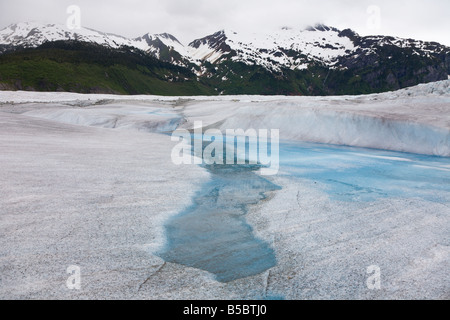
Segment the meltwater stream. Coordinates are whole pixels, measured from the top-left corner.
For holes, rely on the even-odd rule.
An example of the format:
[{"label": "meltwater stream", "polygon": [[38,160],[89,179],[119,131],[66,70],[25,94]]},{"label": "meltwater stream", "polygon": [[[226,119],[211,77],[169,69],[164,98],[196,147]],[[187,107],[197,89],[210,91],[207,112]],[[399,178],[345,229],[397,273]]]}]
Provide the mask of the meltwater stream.
[{"label": "meltwater stream", "polygon": [[[259,274],[275,266],[277,262],[275,253],[268,243],[255,237],[252,228],[245,219],[248,206],[264,199],[267,192],[281,189],[257,173],[258,166],[214,165],[205,167],[211,174],[212,178],[195,196],[193,200],[194,204],[170,220],[166,225],[167,245],[159,255],[166,261],[205,270],[215,275],[216,279],[221,282],[227,282]],[[288,178],[291,183],[310,181],[311,187],[318,188],[327,193],[332,201],[369,202],[389,197],[412,198],[418,197],[430,201],[448,204],[450,200],[450,159],[431,156],[367,149],[295,142],[285,142],[280,145],[280,175]]]},{"label": "meltwater stream", "polygon": [[268,244],[253,235],[252,227],[245,220],[248,205],[255,204],[266,197],[265,192],[280,189],[275,185],[254,173],[255,168],[248,166],[240,166],[212,165],[206,167],[212,175],[212,180],[203,186],[202,190],[195,195],[193,205],[172,219],[166,224],[167,244],[164,251],[159,254],[166,261],[205,270],[215,275],[216,279],[221,282],[228,282],[238,279],[259,274],[275,266],[276,262],[275,254]]},{"label": "meltwater stream", "polygon": [[[166,261],[204,270],[214,274],[217,281],[227,282],[259,274],[275,266],[276,258],[273,249],[264,241],[255,237],[252,228],[246,221],[245,217],[249,205],[255,204],[267,197],[265,193],[281,189],[277,186],[255,172],[260,169],[260,165],[230,165],[218,164],[216,165],[203,165],[211,174],[211,178],[193,198],[194,204],[167,222],[165,226],[167,238],[166,247],[158,255]],[[199,138],[193,136],[192,143]],[[207,144],[203,143],[203,151]]]}]

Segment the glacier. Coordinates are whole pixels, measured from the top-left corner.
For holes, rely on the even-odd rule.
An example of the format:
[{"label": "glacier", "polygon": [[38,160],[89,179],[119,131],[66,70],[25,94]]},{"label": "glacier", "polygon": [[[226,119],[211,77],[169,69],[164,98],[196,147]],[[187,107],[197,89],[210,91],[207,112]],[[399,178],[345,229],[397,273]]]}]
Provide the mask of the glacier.
[{"label": "glacier", "polygon": [[[449,80],[387,93],[363,96],[317,97],[249,96],[185,97],[86,95],[68,93],[0,92],[0,190],[2,194],[0,201],[0,267],[2,271],[1,298],[102,299],[272,299],[446,299],[449,291],[450,163],[449,157],[450,97]],[[280,173],[274,176],[262,178],[255,169],[174,165],[170,157],[174,144],[169,135],[177,128],[192,129],[196,121],[202,121],[205,128],[230,129],[280,129]],[[67,266],[80,264],[83,280],[83,292],[69,291],[65,286]],[[366,285],[368,266],[380,266],[382,277],[382,290],[369,290]]]},{"label": "glacier", "polygon": [[[86,103],[87,107],[59,110],[39,108],[29,111],[28,115],[62,121],[66,123],[125,128],[160,132],[164,131],[171,132],[177,127],[191,129],[195,121],[202,121],[205,126],[223,130],[236,128],[245,129],[280,129],[281,139],[371,148],[449,157],[450,153],[450,81],[446,80],[393,92],[363,96],[315,97],[277,97],[247,96],[201,97],[190,98],[183,108],[167,108],[171,122],[167,123],[167,114],[162,118],[156,114],[146,114],[145,109],[153,105],[158,109],[158,104],[183,101],[183,98],[171,97],[133,96],[127,97],[104,95],[84,95],[60,93],[0,92],[0,100],[5,101],[17,101],[15,103],[61,101],[68,103]],[[120,107],[120,101],[145,102],[150,103],[138,110],[130,109],[126,103]],[[114,110],[95,107],[95,103],[113,100],[116,104]],[[131,121],[126,120],[131,117]]]}]

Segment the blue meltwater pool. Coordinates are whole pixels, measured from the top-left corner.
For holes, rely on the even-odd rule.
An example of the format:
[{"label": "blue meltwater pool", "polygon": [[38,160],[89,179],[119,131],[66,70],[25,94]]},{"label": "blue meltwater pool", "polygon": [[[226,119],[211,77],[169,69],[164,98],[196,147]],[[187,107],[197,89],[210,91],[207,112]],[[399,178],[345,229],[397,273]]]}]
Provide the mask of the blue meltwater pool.
[{"label": "blue meltwater pool", "polygon": [[280,147],[280,174],[294,178],[304,178],[320,184],[333,200],[344,201],[373,201],[384,197],[421,198],[426,200],[444,203],[449,200],[450,192],[450,159],[432,156],[412,154],[379,150],[301,143],[283,143]]},{"label": "blue meltwater pool", "polygon": [[[227,282],[259,274],[277,265],[276,254],[270,244],[263,240],[255,237],[252,227],[245,219],[249,206],[265,199],[269,191],[276,191],[281,188],[271,182],[271,178],[258,175],[259,166],[245,165],[210,165],[205,167],[211,174],[211,178],[193,198],[193,205],[168,221],[165,226],[167,240],[165,248],[157,254],[167,261],[207,271],[213,274],[218,281]],[[293,142],[282,142],[280,146],[280,169],[278,174],[289,179],[292,183],[310,181],[312,188],[318,188],[327,193],[332,201],[369,202],[388,197],[419,198],[434,202],[449,203],[450,197],[450,159],[446,158],[377,150]]]}]

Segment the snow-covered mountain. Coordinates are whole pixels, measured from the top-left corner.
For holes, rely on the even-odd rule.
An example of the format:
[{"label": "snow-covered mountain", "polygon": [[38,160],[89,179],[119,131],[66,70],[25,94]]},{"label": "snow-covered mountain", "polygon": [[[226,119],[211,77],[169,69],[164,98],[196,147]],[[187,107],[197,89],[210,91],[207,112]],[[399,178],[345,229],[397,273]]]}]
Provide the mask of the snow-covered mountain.
[{"label": "snow-covered mountain", "polygon": [[[65,25],[30,23],[26,22],[11,25],[0,31],[0,52],[14,47],[31,48],[37,47],[46,42],[65,40],[75,40],[99,44],[113,48],[118,48],[122,46],[134,47],[147,52],[158,58],[177,64],[184,58],[177,53],[185,54],[183,51],[184,46],[173,36],[167,33],[154,35],[149,33],[137,38],[131,39],[114,34],[106,33],[87,28],[82,28],[74,30],[69,30]],[[171,59],[169,53],[176,52],[180,59]]]},{"label": "snow-covered mountain", "polygon": [[255,64],[263,66],[270,70],[279,71],[281,67],[292,69],[306,69],[310,61],[319,61],[331,66],[335,65],[339,58],[354,51],[356,47],[349,37],[340,36],[340,31],[336,29],[322,26],[301,30],[297,30],[289,28],[284,28],[274,33],[269,34],[253,33],[248,34],[225,30],[192,42],[189,46],[195,49],[191,52],[193,57],[215,63],[225,56],[231,54],[233,61],[243,62],[247,64]]},{"label": "snow-covered mountain", "polygon": [[24,48],[36,47],[46,42],[62,40],[76,40],[96,43],[116,48],[125,45],[134,46],[141,49],[145,49],[146,44],[145,41],[133,41],[124,37],[105,33],[86,28],[82,28],[77,30],[69,30],[65,25],[30,23],[26,22],[24,23],[13,24],[0,31],[0,45],[7,45],[17,47],[26,47]]},{"label": "snow-covered mountain", "polygon": [[36,47],[46,42],[62,40],[74,40],[90,42],[115,48],[122,46],[134,47],[147,52],[162,60],[185,66],[190,62],[198,65],[205,61],[212,63],[218,63],[227,57],[236,62],[242,62],[249,65],[259,65],[271,71],[279,71],[283,68],[298,70],[306,69],[313,62],[318,62],[332,68],[348,67],[348,62],[342,60],[376,53],[380,47],[391,46],[412,49],[414,55],[428,57],[432,55],[450,53],[450,48],[436,43],[382,36],[361,37],[351,30],[347,29],[343,31],[323,25],[318,25],[304,29],[283,28],[278,31],[269,34],[261,33],[245,33],[228,30],[223,30],[203,38],[192,41],[188,46],[183,45],[178,39],[168,33],[158,34],[148,34],[132,39],[113,34],[105,33],[87,28],[69,30],[65,25],[30,23],[26,22],[11,25],[0,31],[0,50],[13,47]]},{"label": "snow-covered mountain", "polygon": [[271,71],[279,71],[283,68],[294,70],[307,69],[311,63],[320,63],[331,68],[349,68],[349,60],[355,60],[362,56],[377,54],[380,48],[389,46],[401,49],[412,49],[412,54],[422,57],[430,57],[437,54],[450,54],[450,48],[436,43],[382,36],[361,37],[350,29],[341,30],[323,25],[318,25],[302,29],[283,28],[276,32],[270,34],[254,33],[239,33],[229,30],[224,30],[190,43],[192,57],[198,59],[216,63],[226,58],[231,58],[232,61],[241,62],[251,65],[260,65]]},{"label": "snow-covered mountain", "polygon": [[260,94],[351,94],[377,92],[398,89],[426,82],[432,82],[447,79],[450,72],[450,48],[435,42],[429,42],[385,36],[361,36],[349,29],[341,30],[320,24],[306,29],[294,28],[282,28],[272,33],[250,32],[240,32],[229,30],[223,30],[197,40],[185,45],[172,35],[166,33],[160,34],[148,33],[136,38],[129,38],[85,28],[70,30],[64,25],[29,23],[20,23],[11,25],[0,31],[0,53],[21,48],[35,48],[47,42],[62,40],[75,40],[102,45],[114,49],[124,46],[137,48],[162,61],[185,68],[196,77],[203,80],[218,93],[231,94],[245,93]]}]

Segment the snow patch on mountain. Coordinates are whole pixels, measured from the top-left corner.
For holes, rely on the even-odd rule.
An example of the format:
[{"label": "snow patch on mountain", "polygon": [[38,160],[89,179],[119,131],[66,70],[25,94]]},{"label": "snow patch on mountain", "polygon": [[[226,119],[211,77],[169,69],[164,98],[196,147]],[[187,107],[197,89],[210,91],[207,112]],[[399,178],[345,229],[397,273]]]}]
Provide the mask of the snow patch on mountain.
[{"label": "snow patch on mountain", "polygon": [[25,23],[13,24],[0,31],[0,44],[27,47],[36,47],[46,42],[65,40],[76,40],[90,42],[117,48],[123,45],[133,46],[141,49],[145,49],[145,43],[130,40],[124,37],[105,33],[86,28],[71,30],[64,25],[50,24],[45,25],[37,23],[23,22]]},{"label": "snow patch on mountain", "polygon": [[355,50],[355,46],[350,39],[339,35],[339,30],[327,27],[322,29],[310,28],[303,30],[284,28],[274,33],[253,33],[237,32],[230,30],[224,30],[189,44],[191,51],[191,56],[197,59],[204,60],[214,63],[230,53],[234,53],[232,60],[246,63],[250,65],[255,64],[263,66],[269,70],[280,71],[280,66],[292,69],[305,69],[310,61],[318,61],[331,66],[335,65],[340,57]]},{"label": "snow patch on mountain", "polygon": [[[117,49],[122,46],[127,46],[136,48],[147,52],[161,59],[161,52],[164,50],[168,51],[172,50],[180,54],[182,58],[190,59],[188,52],[183,45],[173,36],[166,33],[153,35],[149,33],[135,39],[131,39],[113,34],[100,32],[89,28],[83,28],[72,30],[68,29],[65,25],[51,24],[44,24],[26,22],[11,25],[0,31],[0,45],[15,47],[21,47],[30,48],[37,47],[46,42],[69,40],[74,40],[94,43]],[[175,64],[180,64],[180,61],[169,61]]]}]

